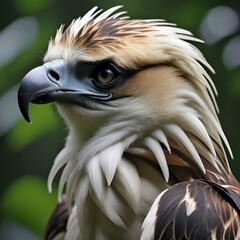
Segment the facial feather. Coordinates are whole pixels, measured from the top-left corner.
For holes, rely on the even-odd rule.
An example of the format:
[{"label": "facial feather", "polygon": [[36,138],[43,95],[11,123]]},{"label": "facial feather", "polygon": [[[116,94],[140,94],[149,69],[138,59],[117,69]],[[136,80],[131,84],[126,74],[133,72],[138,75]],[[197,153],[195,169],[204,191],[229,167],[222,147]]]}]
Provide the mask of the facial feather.
[{"label": "facial feather", "polygon": [[154,67],[150,67],[141,71],[131,78],[123,85],[121,86],[113,92],[113,97],[117,98],[121,98],[125,96],[130,96],[135,98],[139,98],[139,101],[141,101],[145,108],[149,110],[149,114],[154,118],[160,120],[166,121],[170,119],[176,115],[176,111],[182,107],[187,100],[181,97],[181,90],[189,88],[189,89],[194,90],[191,86],[181,75],[179,71],[175,68],[170,66],[159,65]]}]

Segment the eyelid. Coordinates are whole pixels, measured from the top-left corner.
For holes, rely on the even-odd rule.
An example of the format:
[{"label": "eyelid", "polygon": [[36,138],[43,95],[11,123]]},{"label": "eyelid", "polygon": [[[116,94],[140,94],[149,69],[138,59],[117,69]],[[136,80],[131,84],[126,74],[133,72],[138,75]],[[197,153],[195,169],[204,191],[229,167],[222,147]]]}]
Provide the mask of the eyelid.
[{"label": "eyelid", "polygon": [[114,69],[118,74],[122,74],[123,72],[121,68],[117,65],[112,63],[113,62],[109,62],[109,65],[114,68]]}]

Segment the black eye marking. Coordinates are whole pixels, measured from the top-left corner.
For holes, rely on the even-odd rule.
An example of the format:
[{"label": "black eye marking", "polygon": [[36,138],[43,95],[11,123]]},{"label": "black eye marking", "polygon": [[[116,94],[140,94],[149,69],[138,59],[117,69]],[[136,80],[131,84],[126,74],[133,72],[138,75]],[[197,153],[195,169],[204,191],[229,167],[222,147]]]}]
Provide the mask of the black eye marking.
[{"label": "black eye marking", "polygon": [[90,88],[95,92],[99,92],[100,93],[104,92],[111,93],[112,90],[125,83],[128,79],[142,69],[134,70],[136,69],[126,69],[121,67],[110,59],[105,59],[98,61],[80,61],[76,64],[72,66],[70,64],[68,71],[71,72],[74,68],[74,73],[77,78],[80,81]]}]

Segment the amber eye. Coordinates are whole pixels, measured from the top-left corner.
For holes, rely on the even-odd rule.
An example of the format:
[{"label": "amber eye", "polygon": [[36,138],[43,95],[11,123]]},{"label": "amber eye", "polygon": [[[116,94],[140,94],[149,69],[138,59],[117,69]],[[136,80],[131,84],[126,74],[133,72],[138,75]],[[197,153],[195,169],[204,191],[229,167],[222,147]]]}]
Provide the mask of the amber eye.
[{"label": "amber eye", "polygon": [[105,84],[111,82],[114,78],[114,74],[112,70],[108,68],[100,70],[97,73],[97,80],[100,82]]}]

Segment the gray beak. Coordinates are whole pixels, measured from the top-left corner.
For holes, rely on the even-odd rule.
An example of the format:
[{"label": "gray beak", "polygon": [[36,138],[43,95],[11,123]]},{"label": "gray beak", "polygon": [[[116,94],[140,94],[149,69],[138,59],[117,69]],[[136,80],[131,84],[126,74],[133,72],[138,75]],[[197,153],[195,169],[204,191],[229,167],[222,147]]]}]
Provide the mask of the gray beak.
[{"label": "gray beak", "polygon": [[20,84],[18,92],[18,101],[20,110],[22,114],[26,121],[30,122],[29,113],[29,107],[30,103],[44,104],[56,101],[60,101],[80,103],[84,100],[82,99],[87,96],[95,99],[104,100],[110,100],[112,97],[111,93],[100,92],[95,88],[87,71],[82,71],[76,70],[74,66],[68,66],[63,59],[58,59],[35,68],[28,72],[23,79]]}]

